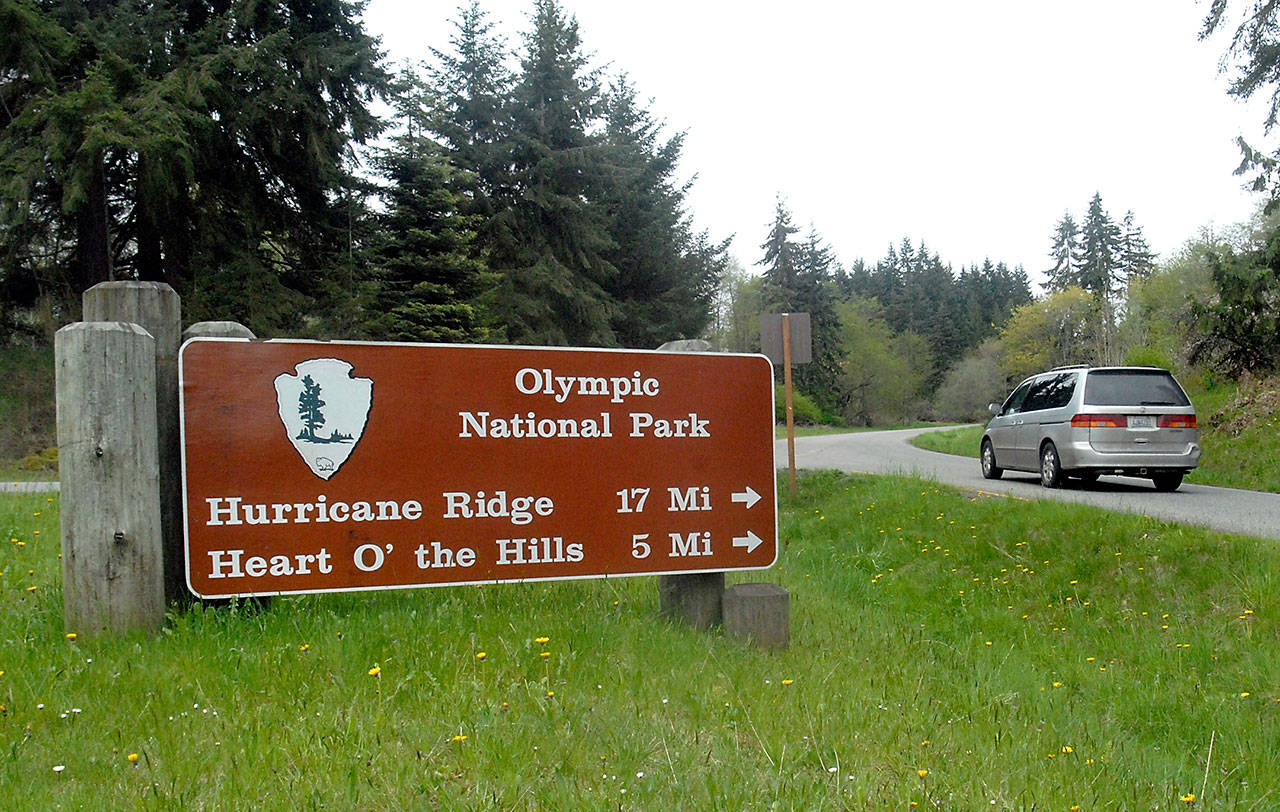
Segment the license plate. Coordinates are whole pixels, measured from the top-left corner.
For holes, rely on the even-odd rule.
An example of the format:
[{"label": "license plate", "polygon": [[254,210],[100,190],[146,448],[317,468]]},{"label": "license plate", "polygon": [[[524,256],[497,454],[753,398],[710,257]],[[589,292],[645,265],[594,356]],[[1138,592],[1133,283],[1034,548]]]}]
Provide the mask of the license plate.
[{"label": "license plate", "polygon": [[1135,428],[1151,429],[1156,427],[1156,418],[1152,415],[1132,415],[1128,417],[1128,428]]}]

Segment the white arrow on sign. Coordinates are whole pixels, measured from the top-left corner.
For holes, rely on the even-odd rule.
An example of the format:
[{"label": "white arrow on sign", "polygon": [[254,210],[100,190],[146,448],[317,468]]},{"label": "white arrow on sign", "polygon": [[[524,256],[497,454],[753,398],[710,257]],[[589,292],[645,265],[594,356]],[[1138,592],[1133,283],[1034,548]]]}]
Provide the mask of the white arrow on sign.
[{"label": "white arrow on sign", "polygon": [[761,496],[748,485],[745,491],[741,492],[736,492],[732,494],[731,499],[734,502],[738,502],[745,503],[746,508],[749,509],[761,499]]},{"label": "white arrow on sign", "polygon": [[748,553],[752,552],[763,543],[762,539],[749,530],[746,536],[740,537],[734,537],[732,543],[734,547],[745,547]]}]

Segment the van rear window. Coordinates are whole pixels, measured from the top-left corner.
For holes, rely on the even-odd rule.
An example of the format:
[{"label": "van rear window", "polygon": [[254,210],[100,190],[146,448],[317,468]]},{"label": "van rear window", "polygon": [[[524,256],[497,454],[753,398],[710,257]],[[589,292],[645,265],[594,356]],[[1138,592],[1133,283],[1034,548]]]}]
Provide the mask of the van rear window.
[{"label": "van rear window", "polygon": [[1102,370],[1090,372],[1087,377],[1084,398],[1086,404],[1104,406],[1189,406],[1190,402],[1185,393],[1169,373],[1162,370]]}]

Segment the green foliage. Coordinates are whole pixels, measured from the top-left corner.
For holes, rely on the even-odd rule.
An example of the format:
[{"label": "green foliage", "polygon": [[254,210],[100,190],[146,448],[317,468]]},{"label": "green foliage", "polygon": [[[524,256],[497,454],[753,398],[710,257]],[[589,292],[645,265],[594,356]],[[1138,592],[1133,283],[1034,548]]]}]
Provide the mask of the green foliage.
[{"label": "green foliage", "polygon": [[[802,392],[796,391],[793,386],[792,398],[793,404],[793,417],[795,425],[813,426],[836,422],[823,412],[812,399]],[[775,384],[775,418],[784,427],[786,423],[786,406],[785,387],[781,384]]]},{"label": "green foliage", "polygon": [[55,496],[0,496],[5,548],[0,586],[0,748],[0,781],[12,798],[67,808],[555,808],[908,808],[1175,808],[1187,792],[1213,808],[1263,808],[1280,778],[1280,739],[1265,719],[1276,703],[1272,677],[1279,652],[1274,587],[1280,568],[1274,544],[1069,505],[976,497],[916,480],[822,474],[800,478],[800,495],[780,515],[781,557],[767,577],[792,593],[792,647],[768,656],[718,632],[700,632],[661,620],[654,578],[635,578],[284,598],[258,611],[242,605],[176,611],[162,635],[68,640],[62,622]]},{"label": "green foliage", "polygon": [[713,345],[725,351],[736,352],[759,352],[761,339],[759,317],[764,310],[762,302],[764,281],[763,277],[751,274],[731,260],[725,272],[721,277],[716,291],[713,309],[713,323],[707,334]]},{"label": "green foliage", "polygon": [[38,454],[56,443],[54,398],[55,384],[53,348],[15,345],[0,345],[0,460],[22,458],[30,454]]},{"label": "green foliage", "polygon": [[[43,294],[57,298],[68,313],[78,312],[80,291],[109,277],[169,281],[185,297],[189,317],[237,318],[261,334],[294,327],[305,318],[325,314],[326,273],[351,242],[348,204],[353,184],[346,171],[350,147],[376,135],[380,126],[367,104],[386,88],[374,41],[361,30],[356,4],[339,0],[314,0],[282,6],[241,1],[213,6],[173,2],[19,5],[34,39],[17,54],[17,70],[31,79],[5,100],[10,117],[0,134],[0,166],[9,180],[0,191],[6,223],[3,275],[6,290],[20,306]],[[284,293],[288,305],[277,307],[270,293]]]},{"label": "green foliage", "polygon": [[934,406],[937,418],[942,420],[971,421],[985,420],[989,418],[988,406],[991,402],[1002,401],[1008,391],[1009,381],[1001,365],[1001,349],[996,339],[988,339],[948,371],[934,397]]},{"label": "green foliage", "polygon": [[850,425],[863,426],[908,422],[920,416],[926,372],[931,366],[927,344],[921,337],[910,334],[896,334],[882,318],[877,304],[869,300],[853,297],[840,304],[839,313],[844,332],[842,382],[846,395],[844,417]]},{"label": "green foliage", "polygon": [[414,74],[401,76],[398,97],[399,131],[374,162],[389,184],[380,190],[386,211],[375,218],[379,226],[370,241],[369,262],[376,285],[372,286],[373,302],[362,329],[371,337],[391,340],[459,343],[483,341],[490,336],[483,319],[484,299],[495,283],[481,258],[475,232],[484,221],[480,214],[468,214],[468,193],[476,187],[474,176],[450,165],[441,147],[427,135],[431,113],[426,106],[427,92]]},{"label": "green foliage", "polygon": [[1014,381],[1055,366],[1074,363],[1100,363],[1103,356],[1104,339],[1100,332],[1099,306],[1095,297],[1081,288],[1070,288],[1052,294],[1045,299],[1016,309],[1000,334],[1001,368],[1009,379]]},{"label": "green foliage", "polygon": [[872,267],[858,262],[840,282],[847,293],[876,300],[887,323],[894,331],[919,335],[926,340],[934,366],[924,371],[931,385],[937,385],[949,367],[995,332],[1008,318],[1012,309],[1032,301],[1026,273],[1020,268],[1009,269],[1006,264],[985,260],[982,265],[962,269],[958,276],[923,244],[916,246],[905,238],[897,248],[890,246],[887,256]]},{"label": "green foliage", "polygon": [[1233,376],[1244,374],[1267,374],[1280,368],[1280,229],[1264,236],[1260,245],[1238,253],[1229,247],[1209,251],[1207,257],[1213,293],[1207,301],[1193,303],[1192,311],[1198,322],[1200,333],[1191,343],[1189,355],[1192,362],[1208,364]]},{"label": "green foliage", "polygon": [[[1274,0],[1244,0],[1239,4],[1245,8],[1222,60],[1223,70],[1232,74],[1228,92],[1239,99],[1248,100],[1258,94],[1269,95],[1263,131],[1269,134],[1280,116],[1280,38],[1277,17],[1280,7]],[[1243,156],[1236,175],[1254,174],[1249,186],[1252,190],[1266,193],[1269,200],[1266,211],[1273,212],[1280,197],[1280,152],[1268,154],[1251,146],[1241,137],[1236,140]],[[1204,40],[1221,29],[1228,18],[1229,0],[1212,0],[1200,36]]]},{"label": "green foliage", "polygon": [[841,326],[832,279],[837,266],[832,252],[813,228],[803,242],[794,238],[798,231],[791,221],[791,214],[780,197],[775,204],[775,218],[766,241],[760,246],[764,256],[759,264],[763,267],[762,305],[766,313],[808,313],[810,318],[812,361],[796,368],[794,374],[798,385],[811,395],[824,410],[834,411],[840,409],[848,393],[841,381]]}]

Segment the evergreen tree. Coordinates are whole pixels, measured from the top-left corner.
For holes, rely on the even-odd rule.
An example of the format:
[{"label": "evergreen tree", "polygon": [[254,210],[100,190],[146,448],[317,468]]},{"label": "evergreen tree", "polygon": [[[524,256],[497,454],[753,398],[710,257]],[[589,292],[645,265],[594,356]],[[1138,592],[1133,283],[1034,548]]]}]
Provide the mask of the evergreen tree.
[{"label": "evergreen tree", "polygon": [[1100,194],[1096,193],[1089,204],[1082,228],[1078,255],[1078,282],[1080,287],[1106,301],[1112,299],[1121,288],[1121,231],[1103,208]]},{"label": "evergreen tree", "polygon": [[[386,88],[375,43],[361,28],[357,4],[343,0],[300,0],[287,5],[228,0],[210,4],[168,0],[146,3],[6,0],[0,15],[32,38],[5,53],[15,59],[3,85],[8,116],[0,135],[0,220],[12,226],[4,230],[4,281],[40,274],[55,276],[46,283],[74,313],[83,288],[112,277],[166,280],[184,295],[184,308],[193,319],[213,315],[238,319],[264,333],[323,309],[326,273],[351,246],[352,181],[346,167],[350,144],[372,138],[381,126],[367,105]],[[54,264],[43,259],[49,244],[58,246]]]},{"label": "evergreen tree", "polygon": [[474,233],[481,216],[463,213],[468,191],[476,187],[469,174],[451,165],[425,127],[430,110],[426,93],[415,75],[407,71],[400,79],[397,96],[397,118],[402,128],[375,160],[375,166],[391,184],[381,191],[385,206],[370,252],[376,278],[376,295],[364,330],[373,337],[400,341],[473,342],[489,338],[482,317],[482,296],[493,282],[479,256]]},{"label": "evergreen tree", "polygon": [[832,253],[812,227],[803,244],[793,239],[798,230],[791,222],[791,214],[780,197],[775,204],[775,217],[767,238],[761,246],[764,256],[759,264],[764,267],[762,299],[764,311],[772,313],[810,313],[812,361],[808,364],[797,366],[794,374],[797,386],[828,411],[839,411],[846,399],[841,382],[842,327],[835,309],[833,271],[835,263]]},{"label": "evergreen tree", "polygon": [[763,304],[767,312],[801,312],[799,292],[800,262],[798,246],[793,238],[798,231],[791,221],[791,214],[779,196],[775,202],[775,215],[767,239],[759,247],[764,253],[762,261],[756,264],[763,266],[765,283],[763,294]]},{"label": "evergreen tree", "polygon": [[1062,220],[1055,227],[1050,257],[1054,263],[1047,273],[1049,290],[1059,291],[1080,283],[1080,276],[1077,264],[1080,247],[1080,231],[1074,220],[1068,212],[1064,212]]},{"label": "evergreen tree", "polygon": [[1118,272],[1125,280],[1147,279],[1155,269],[1155,255],[1151,250],[1146,240],[1141,226],[1135,224],[1133,211],[1127,211],[1122,221],[1119,247]]},{"label": "evergreen tree", "polygon": [[598,74],[590,69],[580,41],[576,19],[568,15],[557,0],[536,0],[530,29],[525,35],[520,75],[513,91],[511,146],[513,198],[493,217],[489,264],[501,274],[494,310],[510,341],[522,343],[616,346],[614,302],[606,290],[616,282],[617,271],[604,255],[612,246],[603,211],[590,203],[601,187],[603,167],[601,139],[591,128],[600,113],[601,95]]},{"label": "evergreen tree", "polygon": [[[1223,68],[1234,67],[1234,75],[1229,84],[1229,94],[1246,101],[1259,93],[1268,93],[1267,113],[1264,122],[1264,133],[1269,134],[1280,119],[1280,5],[1274,0],[1246,0],[1241,3],[1246,9],[1222,60]],[[1236,171],[1237,176],[1253,172],[1254,176],[1248,187],[1254,191],[1265,192],[1268,196],[1267,213],[1272,213],[1280,199],[1280,150],[1269,154],[1254,148],[1240,136],[1237,140],[1243,159]],[[1230,0],[1211,0],[1200,35],[1203,41],[1222,27],[1227,17]]]},{"label": "evergreen tree", "polygon": [[452,50],[448,52],[432,49],[434,63],[428,74],[433,95],[433,109],[430,124],[453,165],[468,171],[473,182],[465,196],[470,203],[468,212],[482,216],[480,240],[483,244],[490,236],[485,229],[497,209],[511,204],[515,194],[511,169],[511,96],[514,78],[505,65],[509,52],[504,41],[493,33],[493,24],[476,0],[472,0],[454,23],[455,31],[450,40]]},{"label": "evergreen tree", "polygon": [[605,97],[605,146],[606,171],[596,204],[607,212],[607,228],[613,244],[602,253],[604,258],[618,273],[605,289],[616,302],[612,325],[622,347],[655,347],[668,340],[698,337],[710,321],[711,301],[718,278],[726,266],[728,241],[713,245],[705,233],[696,235],[683,206],[688,185],[678,185],[674,180],[683,142],[682,133],[664,141],[659,137],[660,124],[637,102],[635,89],[624,76],[614,81]]}]

